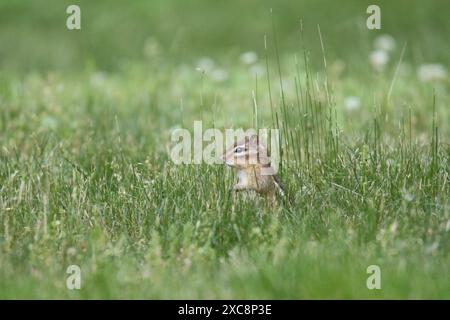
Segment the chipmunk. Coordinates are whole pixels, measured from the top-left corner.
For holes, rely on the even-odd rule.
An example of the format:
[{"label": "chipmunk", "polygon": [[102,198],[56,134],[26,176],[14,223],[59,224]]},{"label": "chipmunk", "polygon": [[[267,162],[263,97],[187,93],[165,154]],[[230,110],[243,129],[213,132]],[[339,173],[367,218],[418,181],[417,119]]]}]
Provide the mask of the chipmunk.
[{"label": "chipmunk", "polygon": [[265,196],[274,196],[278,193],[285,197],[285,191],[278,176],[271,165],[270,160],[267,154],[267,149],[265,145],[259,141],[259,137],[255,134],[248,136],[237,142],[228,149],[222,157],[226,165],[237,169],[239,181],[232,189],[236,191],[247,190],[254,190],[259,194]]}]

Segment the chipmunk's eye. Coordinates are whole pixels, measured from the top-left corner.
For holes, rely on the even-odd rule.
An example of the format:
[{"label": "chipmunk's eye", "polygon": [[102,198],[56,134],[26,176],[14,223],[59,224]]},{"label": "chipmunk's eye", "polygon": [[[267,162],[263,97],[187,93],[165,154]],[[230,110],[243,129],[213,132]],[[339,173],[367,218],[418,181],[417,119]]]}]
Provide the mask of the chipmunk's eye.
[{"label": "chipmunk's eye", "polygon": [[245,149],[242,147],[238,147],[235,149],[235,153],[240,153],[244,151]]}]

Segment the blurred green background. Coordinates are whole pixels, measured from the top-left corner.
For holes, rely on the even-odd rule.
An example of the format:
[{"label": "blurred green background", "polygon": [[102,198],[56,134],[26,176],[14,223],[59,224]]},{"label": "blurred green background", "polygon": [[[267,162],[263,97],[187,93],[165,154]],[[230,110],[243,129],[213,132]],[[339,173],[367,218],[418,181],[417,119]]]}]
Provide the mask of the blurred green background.
[{"label": "blurred green background", "polygon": [[[371,41],[377,34],[386,33],[393,35],[400,46],[406,41],[409,46],[406,57],[413,62],[436,61],[448,64],[450,58],[448,52],[448,38],[450,34],[450,26],[448,22],[449,2],[444,0],[424,1],[417,0],[377,1],[291,1],[287,0],[275,1],[262,0],[230,1],[222,0],[212,1],[196,0],[190,1],[160,0],[144,1],[138,0],[125,3],[119,0],[105,1],[64,1],[59,0],[33,1],[3,0],[0,4],[0,65],[3,69],[36,70],[79,70],[92,65],[101,70],[117,70],[123,61],[147,59],[145,48],[147,39],[156,40],[164,54],[164,60],[168,63],[190,62],[202,56],[210,56],[220,61],[249,50],[262,54],[264,45],[263,38],[265,33],[271,34],[271,7],[278,35],[279,46],[284,53],[299,49],[300,18],[303,22],[305,40],[313,54],[321,55],[316,25],[320,25],[329,57],[351,62],[362,55],[366,56],[371,49]],[[79,4],[82,12],[82,31],[68,31],[65,26],[67,15],[65,11],[69,4]],[[371,4],[378,4],[382,9],[382,29],[370,31],[365,27],[366,9]]]}]

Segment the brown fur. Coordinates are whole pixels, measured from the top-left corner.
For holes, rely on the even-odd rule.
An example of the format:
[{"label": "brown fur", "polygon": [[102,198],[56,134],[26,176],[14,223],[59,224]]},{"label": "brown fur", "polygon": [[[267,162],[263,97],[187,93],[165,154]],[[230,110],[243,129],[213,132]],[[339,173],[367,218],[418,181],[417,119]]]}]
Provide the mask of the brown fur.
[{"label": "brown fur", "polygon": [[257,135],[251,135],[236,143],[227,150],[223,156],[226,164],[237,169],[239,180],[233,189],[236,191],[247,190],[251,190],[255,191],[261,195],[268,196],[274,196],[277,192],[284,195],[284,190],[279,178],[276,174],[275,170],[270,166],[270,159],[267,153],[267,148],[259,139]]}]

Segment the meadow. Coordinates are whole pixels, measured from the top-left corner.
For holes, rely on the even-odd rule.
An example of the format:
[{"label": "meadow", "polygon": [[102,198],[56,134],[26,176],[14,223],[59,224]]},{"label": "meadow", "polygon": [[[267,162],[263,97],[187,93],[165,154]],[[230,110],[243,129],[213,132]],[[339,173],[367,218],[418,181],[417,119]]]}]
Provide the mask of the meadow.
[{"label": "meadow", "polygon": [[[81,30],[66,30],[66,0],[22,1],[3,0],[0,4],[0,299],[400,299],[450,299],[450,82],[449,3],[445,1],[256,1],[174,1],[76,1],[81,9]],[[278,128],[281,133],[282,160],[280,174],[292,201],[272,202],[231,194],[236,173],[222,165],[175,165],[170,158],[171,134],[176,127],[192,130],[197,119],[207,128]],[[382,13],[381,30],[369,30],[366,26],[368,4],[379,4]],[[68,266],[77,264],[81,271],[81,289],[69,290],[66,285]],[[368,266],[380,266],[381,289],[368,290]]]}]

